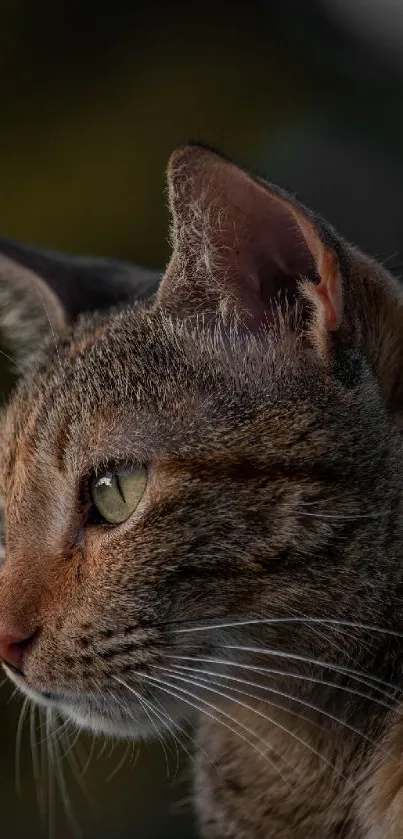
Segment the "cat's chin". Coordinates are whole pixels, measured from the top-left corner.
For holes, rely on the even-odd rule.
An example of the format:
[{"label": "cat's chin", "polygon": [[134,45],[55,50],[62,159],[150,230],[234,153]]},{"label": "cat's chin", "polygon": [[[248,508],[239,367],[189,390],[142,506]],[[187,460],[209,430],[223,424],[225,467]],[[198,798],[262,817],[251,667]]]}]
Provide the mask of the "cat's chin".
[{"label": "cat's chin", "polygon": [[39,706],[56,710],[71,721],[78,727],[94,733],[101,733],[114,737],[134,740],[139,739],[148,739],[156,736],[156,727],[152,728],[148,717],[142,720],[140,711],[133,709],[133,715],[128,716],[124,715],[118,716],[103,713],[101,709],[97,707],[95,701],[74,696],[59,695],[35,690],[28,683],[26,679],[17,675],[5,665],[2,666],[10,679],[20,690],[24,695],[28,697]]},{"label": "cat's chin", "polygon": [[37,704],[43,707],[54,707],[55,703],[52,702],[47,695],[36,690],[29,685],[24,677],[18,675],[3,663],[3,668],[10,680],[21,692],[21,693],[29,698]]},{"label": "cat's chin", "polygon": [[150,738],[156,734],[151,730],[149,721],[145,722],[139,719],[131,719],[123,718],[115,719],[105,715],[96,710],[77,703],[77,705],[59,705],[59,711],[79,728],[95,733],[100,733],[121,739],[142,740]]}]

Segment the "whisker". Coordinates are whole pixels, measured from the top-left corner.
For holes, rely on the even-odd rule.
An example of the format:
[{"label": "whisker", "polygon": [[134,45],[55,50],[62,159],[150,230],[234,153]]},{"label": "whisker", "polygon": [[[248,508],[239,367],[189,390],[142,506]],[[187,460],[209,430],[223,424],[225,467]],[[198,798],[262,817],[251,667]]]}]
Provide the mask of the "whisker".
[{"label": "whisker", "polygon": [[55,774],[54,759],[51,740],[51,709],[46,708],[46,713],[45,720],[46,730],[48,735],[42,746],[47,745],[47,775],[48,795],[47,799],[48,833],[48,839],[56,839],[56,820],[55,797]]},{"label": "whisker", "polygon": [[[80,738],[80,730],[77,731],[70,726],[67,720],[67,726],[60,726],[57,730],[59,737],[60,743],[58,743],[58,756],[58,762],[62,764],[62,761],[67,760],[74,778],[79,788],[91,810],[95,813],[96,811],[94,803],[85,783],[82,771],[74,752],[77,748],[77,744]],[[69,739],[69,733],[74,733],[72,739]]]},{"label": "whisker", "polygon": [[139,759],[140,751],[140,742],[138,741],[133,741],[131,744],[132,750],[131,748],[130,764],[132,769],[134,769],[137,765]]},{"label": "whisker", "polygon": [[[357,662],[353,656],[346,652],[345,648],[338,644],[331,634],[329,635],[330,630],[335,630],[339,634],[343,629],[343,627],[323,624],[316,624],[310,621],[310,616],[300,609],[293,606],[294,617],[299,617],[306,627],[315,635],[320,638],[325,640],[327,645],[333,647],[337,652],[341,652],[343,656],[346,656],[348,660],[352,665],[356,665]],[[361,637],[359,639],[360,645],[366,647],[368,650],[368,641],[364,643]],[[328,630],[326,633],[323,629]]]},{"label": "whisker", "polygon": [[301,498],[297,496],[295,502],[298,506],[309,506],[311,507],[320,503],[324,503],[325,501],[326,505],[331,504],[340,500],[340,496],[336,495],[327,495],[324,499],[323,494],[317,497],[310,500],[306,500],[305,498]]},{"label": "whisker", "polygon": [[[253,713],[260,718],[279,729],[288,735],[298,743],[304,747],[326,764],[349,784],[355,788],[347,777],[337,769],[331,761],[323,755],[307,742],[278,721],[260,711],[249,704],[235,698],[230,694],[224,692],[205,684],[200,684],[199,680],[177,676],[167,671],[166,672],[170,673],[170,677],[177,678],[186,683],[189,681],[194,687],[200,687],[231,701],[243,708]],[[270,701],[270,704],[284,711],[288,710],[281,705]],[[279,694],[293,700],[292,695],[284,694]],[[361,733],[348,726],[356,735]],[[307,704],[307,707],[315,707]],[[338,721],[336,717],[332,719]],[[251,697],[257,699],[259,697]],[[305,705],[307,703],[301,702]]]},{"label": "whisker", "polygon": [[[141,701],[146,703],[146,704],[150,710],[150,713],[154,715],[159,722],[162,727],[162,731],[158,730],[159,736],[161,739],[162,743],[166,743],[162,732],[166,730],[170,731],[169,727],[167,727],[166,721],[161,715],[156,708],[154,703],[149,699],[145,700],[145,698],[141,696]],[[175,747],[175,754],[177,761],[177,768],[178,766],[178,758],[177,743],[174,739]],[[167,777],[170,778],[169,763],[167,760],[168,767],[167,765],[168,772]]]},{"label": "whisker", "polygon": [[[46,744],[49,738],[49,735],[47,727],[45,731],[45,732],[37,742],[38,746],[41,746],[42,744]],[[58,731],[62,731],[66,726],[68,721],[64,721],[57,730]],[[55,734],[55,733],[52,728],[52,735]]]},{"label": "whisker", "polygon": [[[67,743],[67,747],[61,756],[61,760],[69,759],[74,750],[75,747],[80,737],[80,730],[76,730],[74,733],[74,739],[69,741],[67,736],[64,738]],[[66,735],[68,729],[65,729],[64,732]],[[62,730],[63,733],[63,727]]]},{"label": "whisker", "polygon": [[90,763],[94,753],[96,740],[95,733],[93,733],[92,737],[91,746],[85,763],[82,769],[81,770],[81,777],[83,778],[88,770]]},{"label": "whisker", "polygon": [[[351,692],[356,695],[361,695],[355,688],[351,688],[346,685],[339,685],[335,682],[311,676],[261,665],[254,665],[222,658],[183,657],[167,656],[167,658],[175,658],[179,660],[193,661],[197,663],[205,663],[218,664],[237,668],[261,674],[266,674],[276,676],[282,676],[300,680],[305,680],[309,681],[313,684],[322,684],[328,687],[340,689],[348,693]],[[392,703],[391,705],[385,703],[385,707],[396,712],[399,716],[402,712],[393,703],[397,702],[397,698],[381,688],[363,679],[356,678],[355,680],[371,690],[375,690]],[[374,696],[373,701],[379,702],[384,705],[384,700],[380,700],[379,697]],[[364,694],[365,698],[369,698],[367,694]]]},{"label": "whisker", "polygon": [[[133,693],[143,710],[146,714],[150,722],[152,730],[154,730],[159,741],[164,755],[168,780],[170,777],[170,773],[169,762],[165,744],[160,732],[153,719],[148,701],[139,695],[138,692],[131,688],[122,680],[118,677],[114,676],[114,679]],[[125,713],[128,713],[127,708],[125,708]]]},{"label": "whisker", "polygon": [[14,359],[5,352],[4,350],[0,349],[0,355],[4,357],[14,366],[15,362],[15,359]]},{"label": "whisker", "polygon": [[55,737],[60,735],[67,729],[71,726],[71,724],[70,720],[66,719],[65,719],[57,726],[58,727],[53,729],[53,736]]},{"label": "whisker", "polygon": [[[186,753],[189,754],[186,748],[182,744],[178,736],[175,731],[176,726],[172,718],[167,713],[160,703],[154,696],[153,702],[149,702],[153,705],[156,714],[158,714],[160,721],[163,726],[168,732],[172,740],[173,746],[175,750],[176,765],[174,779],[176,779],[179,769],[180,758],[179,755],[179,747],[183,748]],[[160,710],[158,713],[156,706],[158,704]]]},{"label": "whisker", "polygon": [[[306,615],[298,617],[252,618],[192,627],[188,627],[177,630],[177,634],[209,631],[265,624],[302,623],[308,627],[312,624],[333,627],[339,630],[345,626],[349,628],[362,629],[379,633],[394,635],[399,634],[389,630],[349,621],[342,621],[335,619],[312,618]],[[354,669],[354,674],[360,674],[360,681],[367,686],[371,687],[392,700],[396,700],[396,695],[400,692],[400,688],[387,682]],[[315,634],[319,634],[334,648],[345,655],[345,651],[331,638],[322,633],[318,633],[312,625],[311,629]],[[348,660],[354,665],[355,661],[352,656],[347,655]],[[376,687],[374,683],[382,685],[382,688]]]},{"label": "whisker", "polygon": [[381,512],[361,514],[345,515],[319,513],[309,512],[305,510],[298,509],[297,511],[299,515],[317,518],[320,519],[342,521],[351,521],[363,519],[376,519],[386,517],[390,515],[390,510],[386,510]]},{"label": "whisker", "polygon": [[[323,716],[333,722],[340,725],[366,741],[377,750],[381,751],[389,758],[394,759],[390,752],[382,748],[374,741],[360,730],[343,720],[318,706],[303,699],[294,696],[287,692],[257,684],[246,680],[238,679],[234,677],[228,677],[232,681],[236,681],[246,685],[252,685],[260,690],[270,692],[287,700],[294,702]],[[285,711],[301,719],[307,719],[300,714],[296,714],[283,706],[266,699],[243,691],[230,686],[227,686],[233,691],[273,706]],[[186,678],[182,676],[182,680],[186,682]],[[209,684],[209,680],[205,679],[204,681]],[[227,679],[226,675],[220,678]],[[200,680],[200,676],[196,677]],[[160,668],[165,670],[167,672],[165,668]],[[188,670],[186,674],[188,677]]]},{"label": "whisker", "polygon": [[[264,741],[253,731],[241,723],[233,719],[230,715],[203,699],[194,694],[179,687],[156,677],[143,673],[142,677],[147,680],[158,686],[159,690],[163,691],[172,697],[183,701],[192,708],[200,713],[204,714],[217,723],[222,725],[245,742],[265,760],[270,764],[273,769],[277,772],[285,783],[289,785],[287,780],[269,757],[266,752],[262,751],[258,746],[230,725],[222,720],[214,714],[192,701],[189,696],[199,702],[221,715],[226,717],[232,721],[237,726],[248,733],[257,740],[263,743],[265,749],[275,752],[274,748],[269,744]],[[123,681],[123,684],[128,690],[132,689]]]},{"label": "whisker", "polygon": [[[167,775],[167,779],[170,780],[171,774],[167,749],[164,737],[158,726],[154,723],[153,727],[163,750],[166,765]],[[161,717],[153,706],[149,700],[145,700],[145,698],[139,696],[139,703],[143,706],[145,710],[149,709],[150,713],[149,717],[151,724],[153,715],[161,725]],[[164,730],[166,726],[164,722],[162,720],[162,726]]]},{"label": "whisker", "polygon": [[292,623],[321,624],[339,627],[344,627],[348,629],[358,629],[364,631],[382,634],[403,639],[403,632],[400,632],[386,628],[351,621],[332,618],[326,618],[303,616],[304,617],[288,616],[281,617],[259,618],[242,619],[233,621],[227,621],[205,625],[201,625],[193,627],[187,627],[174,631],[178,634],[208,631],[247,626],[271,624]]},{"label": "whisker", "polygon": [[[392,688],[390,684],[378,678],[363,674],[361,671],[341,665],[337,665],[320,659],[316,659],[273,649],[232,645],[221,645],[223,649],[227,649],[271,656],[275,658],[282,658],[286,660],[297,661],[330,670],[345,676],[349,676],[356,681],[378,691],[392,700],[397,697],[386,692],[385,687],[389,692]],[[166,658],[186,661],[213,662],[212,658],[166,654]],[[220,660],[215,663],[226,664],[230,664],[233,666],[242,666],[237,662],[231,662],[227,660]],[[378,685],[382,686],[382,689]]]},{"label": "whisker", "polygon": [[48,784],[48,772],[47,755],[45,747],[47,738],[43,736],[44,722],[43,716],[46,712],[40,707],[38,707],[39,735],[40,739],[37,741],[40,765],[43,798],[44,820],[47,825],[48,809],[48,802],[47,798]]},{"label": "whisker", "polygon": [[44,820],[45,812],[44,796],[41,773],[36,736],[36,716],[37,708],[34,703],[31,703],[30,708],[30,740],[32,764],[38,805],[38,807],[43,821]]},{"label": "whisker", "polygon": [[24,724],[30,701],[31,701],[28,695],[23,701],[20,713],[19,718],[16,736],[15,761],[15,780],[17,795],[21,796],[22,792],[21,773],[21,749],[23,730]]},{"label": "whisker", "polygon": [[16,687],[15,687],[8,699],[7,705],[8,704],[9,704],[13,701],[15,697],[20,695],[19,689]]},{"label": "whisker", "polygon": [[[201,754],[211,763],[210,759],[207,754],[188,732],[176,721],[173,718],[162,704],[154,697],[153,701],[159,705],[160,709],[172,726],[173,730],[177,730],[182,733],[184,737],[194,745],[196,750]],[[175,733],[175,737],[178,743],[192,763],[196,763],[195,757],[191,754],[187,748]]]},{"label": "whisker", "polygon": [[104,756],[107,746],[108,742],[107,738],[105,735],[103,743],[100,749],[97,754],[96,759],[99,760]]},{"label": "whisker", "polygon": [[348,675],[363,683],[368,685],[369,683],[374,682],[390,689],[389,684],[378,678],[365,674],[358,670],[341,665],[337,665],[333,663],[329,663],[323,660],[303,656],[299,654],[285,652],[268,648],[251,647],[238,645],[221,645],[225,649],[230,649],[239,652],[245,652],[265,655],[292,660],[329,669],[344,675]]},{"label": "whisker", "polygon": [[[224,674],[216,673],[215,671],[203,670],[199,668],[188,668],[177,665],[173,669],[188,676],[195,673],[204,675],[197,675],[197,679],[207,685],[214,684],[218,686],[225,686],[229,689],[235,692],[266,703],[277,709],[306,722],[308,717],[290,709],[281,704],[271,700],[266,700],[262,697],[250,694],[242,690],[238,690],[231,685],[224,684],[229,681],[234,681],[243,685],[256,687],[258,690],[269,691],[277,695],[284,696],[290,698],[289,694],[284,694],[276,689],[261,685],[258,683]],[[154,664],[154,668],[170,673],[172,679],[175,675],[175,672]],[[310,720],[309,723],[325,732],[326,728],[315,721]],[[216,678],[205,678],[205,676],[212,676]]]},{"label": "whisker", "polygon": [[108,784],[112,779],[118,775],[120,771],[123,767],[126,762],[131,749],[131,744],[132,743],[128,742],[125,747],[123,755],[121,759],[118,763],[114,770],[108,775],[106,780]]},{"label": "whisker", "polygon": [[[285,677],[314,684],[321,685],[342,691],[379,705],[389,711],[399,712],[394,705],[389,704],[378,698],[352,688],[329,681],[284,670],[280,670],[275,668],[264,668],[257,666],[242,664],[216,659],[210,659],[213,662],[241,668],[251,672],[264,675]],[[254,684],[263,690],[269,691],[274,690],[268,686],[258,685],[252,682],[247,682],[246,680],[225,674],[220,675],[216,671],[180,665],[172,665],[175,670],[188,671],[231,679],[231,681],[237,681],[247,684]]]},{"label": "whisker", "polygon": [[50,760],[62,800],[64,808],[74,834],[78,837],[82,837],[82,832],[76,818],[68,792],[62,766],[62,761],[60,757],[58,741],[53,728],[54,717],[51,710],[48,724],[49,732],[49,736],[48,747]]},{"label": "whisker", "polygon": [[[187,618],[175,618],[169,619],[162,621],[153,621],[151,625],[152,628],[161,626],[165,628],[167,626],[171,626],[185,624],[189,623],[190,618],[186,617]],[[216,620],[222,616],[222,611],[208,616],[210,617],[205,620]]]},{"label": "whisker", "polygon": [[[117,766],[107,777],[107,782],[110,782],[119,772],[123,766],[126,760],[132,746],[133,745],[129,742],[126,747],[123,754],[122,758],[119,762]],[[108,692],[112,699],[114,703],[118,704],[127,715],[134,719],[129,707],[123,704],[110,689]]]}]

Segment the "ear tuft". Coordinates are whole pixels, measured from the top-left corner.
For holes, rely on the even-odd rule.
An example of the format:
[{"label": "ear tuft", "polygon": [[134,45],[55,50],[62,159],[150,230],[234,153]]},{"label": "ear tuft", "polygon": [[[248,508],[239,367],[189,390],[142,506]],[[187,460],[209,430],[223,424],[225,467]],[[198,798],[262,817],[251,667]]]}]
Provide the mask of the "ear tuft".
[{"label": "ear tuft", "polygon": [[308,332],[310,339],[322,356],[327,354],[332,332],[339,330],[342,324],[343,312],[343,301],[341,277],[336,254],[325,247],[319,261],[318,270],[320,274],[320,280],[317,284],[307,281],[301,283],[301,294],[312,305],[312,318],[308,328]]}]

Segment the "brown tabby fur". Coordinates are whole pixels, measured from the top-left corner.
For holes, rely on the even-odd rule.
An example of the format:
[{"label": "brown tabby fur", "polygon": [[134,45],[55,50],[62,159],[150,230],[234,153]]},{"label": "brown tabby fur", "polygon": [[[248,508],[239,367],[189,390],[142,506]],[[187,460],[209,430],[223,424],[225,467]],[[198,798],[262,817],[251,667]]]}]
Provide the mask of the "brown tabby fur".
[{"label": "brown tabby fur", "polygon": [[[250,177],[220,156],[198,146],[175,153],[168,172],[173,220],[173,255],[156,297],[109,311],[112,302],[145,294],[140,275],[128,272],[125,292],[112,296],[117,267],[110,266],[110,295],[93,305],[100,310],[75,321],[77,307],[67,306],[66,277],[50,255],[39,280],[40,256],[0,242],[0,307],[5,335],[21,357],[51,321],[53,333],[28,365],[5,413],[1,435],[0,486],[5,508],[6,555],[0,579],[0,636],[27,638],[22,673],[5,667],[16,684],[38,702],[56,708],[86,727],[134,737],[151,729],[142,698],[157,710],[155,720],[175,728],[192,710],[197,730],[195,799],[202,836],[218,839],[394,839],[403,837],[403,733],[401,691],[403,685],[402,516],[403,300],[398,285],[384,269],[341,240],[332,229],[280,190]],[[147,463],[149,483],[137,509],[125,523],[112,528],[87,521],[86,478],[109,463]],[[30,304],[35,328],[27,341],[13,327],[22,311],[28,327]],[[89,262],[74,286],[76,272],[69,262],[71,287],[77,291],[95,271]],[[47,297],[46,314],[31,302],[45,284]],[[150,294],[158,282],[147,277]]]}]

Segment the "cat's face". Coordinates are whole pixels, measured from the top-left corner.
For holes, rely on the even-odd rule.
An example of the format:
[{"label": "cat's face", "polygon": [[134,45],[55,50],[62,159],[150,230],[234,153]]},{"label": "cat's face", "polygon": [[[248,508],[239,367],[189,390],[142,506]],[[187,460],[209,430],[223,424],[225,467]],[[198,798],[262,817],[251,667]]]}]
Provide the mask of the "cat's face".
[{"label": "cat's face", "polygon": [[[221,670],[227,660],[249,661],[248,650],[234,652],[233,646],[251,647],[257,638],[275,650],[325,657],[332,626],[324,637],[300,618],[317,616],[371,622],[384,611],[385,596],[396,580],[395,545],[400,533],[394,514],[399,503],[403,468],[400,438],[373,368],[373,358],[348,333],[337,339],[343,319],[340,268],[306,219],[285,250],[279,234],[262,271],[262,211],[259,204],[254,228],[242,240],[242,227],[231,250],[224,241],[220,255],[197,231],[195,210],[186,230],[178,219],[177,190],[172,199],[177,222],[174,255],[154,304],[129,306],[114,314],[88,316],[75,327],[53,334],[41,359],[23,379],[6,412],[1,435],[0,490],[4,505],[6,551],[0,581],[0,651],[12,650],[5,669],[20,688],[39,702],[57,707],[82,725],[109,732],[138,735],[198,707],[201,700],[185,698],[180,668],[191,664],[201,670]],[[266,188],[248,179],[248,195],[238,195],[236,205],[251,203],[250,190],[258,189],[258,205]],[[341,665],[361,643],[355,634],[337,654]],[[234,286],[225,292],[222,260],[228,252]],[[274,301],[282,276],[288,297],[281,316]],[[318,284],[300,293],[296,281],[310,270]],[[294,304],[297,295],[307,296],[309,305],[296,319]],[[241,282],[253,284],[252,292],[237,293]],[[269,619],[292,616],[300,621],[293,624]],[[182,158],[176,176],[186,185]],[[224,215],[231,206],[231,194],[224,194]],[[265,283],[268,276],[275,289],[271,300]],[[303,232],[309,242],[299,254]],[[198,244],[191,243],[192,230],[198,233]],[[244,278],[242,260],[250,262]],[[193,278],[195,295],[188,293]]]}]

